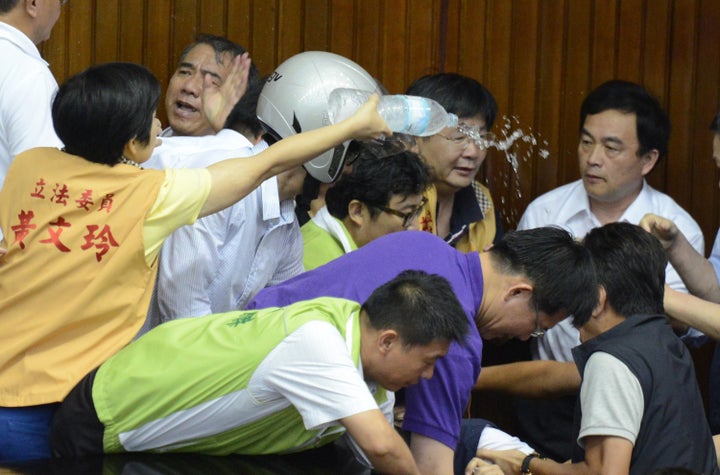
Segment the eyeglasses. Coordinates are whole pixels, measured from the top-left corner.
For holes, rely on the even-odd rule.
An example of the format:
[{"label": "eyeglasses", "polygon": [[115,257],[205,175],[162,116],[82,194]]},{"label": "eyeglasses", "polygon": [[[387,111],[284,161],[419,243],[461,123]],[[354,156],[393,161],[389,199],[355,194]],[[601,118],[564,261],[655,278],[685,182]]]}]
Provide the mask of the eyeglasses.
[{"label": "eyeglasses", "polygon": [[535,311],[536,317],[536,329],[530,335],[531,338],[536,338],[540,337],[544,335],[545,331],[541,326],[539,318],[539,312],[536,307]]},{"label": "eyeglasses", "polygon": [[449,137],[439,133],[435,134],[451,143],[456,147],[464,151],[472,142],[479,150],[487,150],[492,142],[495,140],[495,135],[490,132],[485,132],[474,134],[475,137],[472,136],[459,131],[459,135]]},{"label": "eyeglasses", "polygon": [[384,212],[385,212],[401,218],[403,219],[402,225],[403,229],[407,229],[414,220],[416,218],[420,215],[424,207],[427,203],[427,198],[423,197],[420,203],[409,212],[405,213],[394,209],[383,206],[377,205],[369,205]]}]

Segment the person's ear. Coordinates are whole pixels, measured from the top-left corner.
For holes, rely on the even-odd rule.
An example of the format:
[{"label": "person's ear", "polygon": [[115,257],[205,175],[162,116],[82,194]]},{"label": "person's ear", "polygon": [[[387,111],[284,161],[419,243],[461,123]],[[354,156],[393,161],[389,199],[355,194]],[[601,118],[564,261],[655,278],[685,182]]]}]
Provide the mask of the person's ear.
[{"label": "person's ear", "polygon": [[513,284],[506,289],[503,296],[504,300],[507,301],[519,297],[529,298],[532,296],[533,288],[529,283],[525,282],[519,282]]},{"label": "person's ear", "polygon": [[642,176],[645,176],[650,173],[653,169],[659,158],[659,152],[656,148],[648,152],[639,158],[642,162]]},{"label": "person's ear", "polygon": [[364,210],[365,206],[360,200],[353,199],[348,205],[348,217],[352,223],[359,227],[364,223]]},{"label": "person's ear", "polygon": [[606,290],[603,286],[599,286],[598,295],[598,302],[591,314],[591,318],[598,318],[604,314],[607,304],[607,294]]},{"label": "person's ear", "polygon": [[140,149],[142,148],[140,143],[135,136],[131,140],[126,143],[123,149],[123,156],[128,159],[134,161],[137,156]]},{"label": "person's ear", "polygon": [[38,9],[37,0],[21,0],[24,4],[26,12],[29,15],[33,18],[35,18],[39,15]]},{"label": "person's ear", "polygon": [[377,339],[378,349],[382,355],[387,355],[391,351],[393,347],[400,344],[399,340],[399,336],[396,330],[390,329],[385,329],[380,332]]}]

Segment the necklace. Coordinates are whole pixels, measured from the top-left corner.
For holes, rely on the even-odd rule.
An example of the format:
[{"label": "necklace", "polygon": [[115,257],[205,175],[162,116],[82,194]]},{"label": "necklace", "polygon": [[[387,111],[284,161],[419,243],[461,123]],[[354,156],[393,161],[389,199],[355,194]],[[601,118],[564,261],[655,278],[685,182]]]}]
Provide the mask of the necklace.
[{"label": "necklace", "polygon": [[124,156],[120,156],[119,163],[121,163],[133,166],[140,169],[144,169],[143,168],[139,163],[132,160],[128,159]]}]

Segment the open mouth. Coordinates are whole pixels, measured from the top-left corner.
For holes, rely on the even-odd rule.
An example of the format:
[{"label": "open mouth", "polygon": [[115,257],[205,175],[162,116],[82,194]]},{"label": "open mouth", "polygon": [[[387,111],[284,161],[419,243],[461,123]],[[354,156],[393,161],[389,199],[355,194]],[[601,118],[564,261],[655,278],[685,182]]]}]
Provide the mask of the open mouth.
[{"label": "open mouth", "polygon": [[186,102],[178,100],[175,104],[177,110],[187,113],[195,113],[199,110],[195,107]]}]

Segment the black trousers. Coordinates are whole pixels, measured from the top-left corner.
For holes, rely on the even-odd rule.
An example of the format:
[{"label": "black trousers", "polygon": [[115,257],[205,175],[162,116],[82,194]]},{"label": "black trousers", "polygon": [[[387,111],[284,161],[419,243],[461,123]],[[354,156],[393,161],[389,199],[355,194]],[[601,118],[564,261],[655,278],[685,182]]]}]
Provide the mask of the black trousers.
[{"label": "black trousers", "polygon": [[104,427],[97,415],[92,398],[92,389],[97,369],[91,372],[76,385],[59,407],[55,414],[51,423],[50,434],[50,442],[53,456],[60,457],[74,457],[103,454],[103,441]]}]

